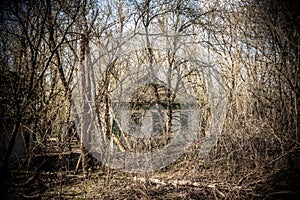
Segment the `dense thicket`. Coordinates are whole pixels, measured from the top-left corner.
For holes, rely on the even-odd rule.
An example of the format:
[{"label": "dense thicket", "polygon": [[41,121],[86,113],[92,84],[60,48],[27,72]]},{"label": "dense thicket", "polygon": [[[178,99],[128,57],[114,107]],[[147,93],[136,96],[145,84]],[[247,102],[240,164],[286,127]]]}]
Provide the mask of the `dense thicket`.
[{"label": "dense thicket", "polygon": [[[79,87],[81,92],[75,96],[97,102],[97,114],[101,128],[122,151],[133,149],[137,141],[129,141],[126,135],[120,129],[116,130],[111,112],[111,96],[118,83],[132,79],[129,71],[133,69],[150,70],[149,74],[157,72],[154,66],[164,66],[165,73],[171,75],[168,84],[181,75],[189,85],[200,106],[201,122],[199,132],[204,135],[209,128],[212,103],[208,97],[210,88],[202,73],[205,67],[213,65],[221,76],[223,88],[226,92],[227,102],[226,118],[223,130],[210,154],[204,158],[199,158],[197,152],[201,147],[201,142],[197,141],[174,166],[170,166],[157,174],[143,174],[147,179],[153,175],[167,181],[172,171],[180,179],[188,180],[204,179],[207,184],[194,189],[187,190],[177,184],[175,188],[167,188],[168,194],[174,192],[174,197],[179,197],[181,191],[185,191],[186,196],[182,198],[263,198],[272,198],[278,195],[288,195],[292,198],[299,197],[299,187],[300,97],[300,7],[298,2],[274,0],[212,1],[178,0],[174,1],[138,0],[99,1],[95,0],[73,1],[64,0],[22,1],[1,2],[0,9],[0,111],[0,154],[0,164],[3,190],[8,191],[14,186],[14,182],[22,182],[25,186],[16,194],[25,198],[33,195],[54,197],[56,193],[50,190],[59,191],[59,198],[63,197],[65,177],[70,174],[83,172],[85,180],[90,180],[88,174],[93,175],[92,170],[105,172],[103,176],[96,176],[99,182],[103,197],[111,191],[121,198],[129,195],[146,196],[156,198],[164,192],[153,188],[150,183],[142,189],[135,185],[129,174],[118,174],[119,177],[127,175],[127,179],[120,184],[133,184],[125,190],[120,190],[110,187],[110,181],[118,186],[111,171],[97,163],[93,165],[88,156],[82,139],[89,128],[81,124],[78,133],[74,133],[74,117],[72,113],[75,87]],[[166,92],[165,108],[170,110],[167,115],[171,117],[171,92]],[[60,184],[49,181],[45,170],[54,173]],[[20,156],[17,145],[21,145],[25,150]],[[91,109],[86,103],[81,109],[86,110]],[[28,183],[19,177],[32,178]],[[129,192],[130,187],[134,188],[135,194]],[[148,69],[137,68],[148,65]],[[74,135],[79,135],[76,143]],[[166,141],[170,140],[169,134]]]}]

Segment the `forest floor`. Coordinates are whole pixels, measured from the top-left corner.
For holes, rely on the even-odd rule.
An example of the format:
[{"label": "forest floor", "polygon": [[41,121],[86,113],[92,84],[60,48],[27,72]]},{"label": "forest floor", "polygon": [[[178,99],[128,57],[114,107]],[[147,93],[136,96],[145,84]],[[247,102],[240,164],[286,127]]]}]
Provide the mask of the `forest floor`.
[{"label": "forest floor", "polygon": [[[96,164],[93,169],[89,169],[88,176],[84,177],[80,170],[76,173],[68,168],[68,170],[58,167],[59,157],[55,155],[47,156],[38,156],[34,162],[33,168],[14,170],[10,171],[11,177],[9,182],[7,182],[7,191],[4,199],[300,199],[300,169],[298,157],[300,151],[298,147],[290,154],[295,155],[292,160],[288,159],[289,155],[283,155],[267,165],[259,165],[247,166],[241,161],[239,166],[238,162],[229,162],[227,158],[212,159],[209,157],[202,159],[196,159],[193,154],[186,153],[174,164],[157,172],[141,174],[127,173],[113,170]],[[73,167],[78,160],[80,153],[72,153]],[[274,167],[276,162],[280,162],[281,167]],[[288,163],[283,160],[289,160],[289,165],[281,165],[283,163]]]}]

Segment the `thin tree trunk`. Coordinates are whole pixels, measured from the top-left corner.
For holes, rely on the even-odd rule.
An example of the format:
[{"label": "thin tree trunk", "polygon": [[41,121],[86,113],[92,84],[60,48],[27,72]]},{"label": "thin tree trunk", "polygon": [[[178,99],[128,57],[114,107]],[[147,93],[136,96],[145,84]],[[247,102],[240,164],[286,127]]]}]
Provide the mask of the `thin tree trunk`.
[{"label": "thin tree trunk", "polygon": [[79,134],[80,138],[80,146],[81,152],[82,170],[85,176],[86,174],[87,176],[87,170],[88,152],[84,145],[84,141],[88,138],[86,138],[88,133],[88,125],[91,120],[90,118],[89,120],[89,115],[85,115],[89,112],[89,107],[88,103],[91,98],[91,89],[89,73],[87,58],[88,54],[88,47],[89,43],[88,34],[85,32],[82,36],[80,46],[80,50],[79,71],[79,79],[78,83],[80,88],[80,98],[83,102],[82,107],[83,105],[83,110],[84,115],[81,115],[80,124]]}]

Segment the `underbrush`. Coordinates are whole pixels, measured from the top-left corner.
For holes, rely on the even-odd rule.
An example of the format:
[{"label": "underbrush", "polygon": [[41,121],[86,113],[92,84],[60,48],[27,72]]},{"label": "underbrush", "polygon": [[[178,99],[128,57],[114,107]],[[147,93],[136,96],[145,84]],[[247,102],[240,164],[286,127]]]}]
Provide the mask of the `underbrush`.
[{"label": "underbrush", "polygon": [[243,124],[226,123],[222,133],[210,154],[203,158],[199,158],[200,143],[194,143],[180,158],[177,162],[158,171],[151,173],[138,174],[116,171],[103,166],[97,160],[90,163],[88,176],[83,175],[80,168],[76,171],[76,166],[80,157],[79,153],[61,154],[52,154],[52,156],[40,155],[34,158],[30,167],[10,171],[11,176],[6,199],[30,199],[34,198],[41,199],[126,199],[296,199],[300,197],[300,179],[299,175],[300,167],[300,146],[290,138],[286,138],[287,133],[276,132],[266,121],[246,119]]}]

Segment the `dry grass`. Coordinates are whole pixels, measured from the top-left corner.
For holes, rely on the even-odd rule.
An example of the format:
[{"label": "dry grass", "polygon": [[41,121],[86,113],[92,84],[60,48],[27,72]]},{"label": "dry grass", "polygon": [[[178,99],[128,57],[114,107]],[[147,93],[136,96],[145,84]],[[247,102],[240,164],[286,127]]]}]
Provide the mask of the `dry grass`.
[{"label": "dry grass", "polygon": [[173,165],[154,173],[144,174],[134,174],[124,173],[97,166],[85,177],[80,174],[76,174],[69,168],[65,170],[53,168],[46,170],[41,169],[21,171],[12,171],[13,178],[10,183],[6,199],[28,199],[32,198],[45,199],[284,199],[295,199],[300,197],[300,179],[299,174],[300,164],[298,156],[300,152],[300,145],[288,143],[288,138],[282,139],[263,121],[255,120],[248,120],[242,129],[225,126],[223,135],[219,138],[217,144],[208,157],[201,159],[197,158],[198,144],[193,146]]}]

